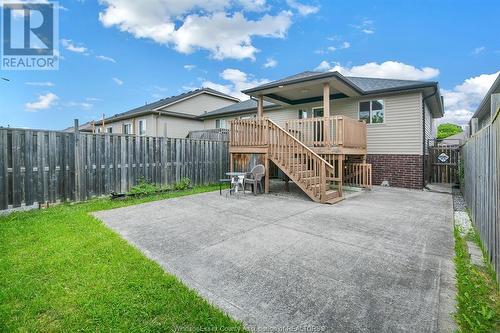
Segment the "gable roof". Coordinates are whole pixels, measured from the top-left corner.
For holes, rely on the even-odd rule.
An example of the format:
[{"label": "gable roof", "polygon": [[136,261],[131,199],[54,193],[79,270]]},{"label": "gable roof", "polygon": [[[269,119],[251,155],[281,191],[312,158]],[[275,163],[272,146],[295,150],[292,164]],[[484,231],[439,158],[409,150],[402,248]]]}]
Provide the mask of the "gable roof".
[{"label": "gable roof", "polygon": [[[277,80],[249,89],[242,91],[244,93],[249,94],[263,90],[289,84],[305,82],[320,79],[335,77],[342,81],[356,91],[361,95],[366,95],[386,93],[416,89],[425,89],[432,92],[429,88],[433,88],[436,95],[433,102],[435,107],[438,111],[436,115],[443,116],[443,107],[439,89],[438,83],[434,81],[428,81],[408,80],[377,78],[344,76],[337,72],[304,71],[300,73]],[[202,119],[212,118],[211,117],[237,113],[251,112],[256,111],[257,103],[256,99],[250,99],[239,103],[209,112],[198,117]],[[280,105],[264,100],[264,109],[278,108]]]},{"label": "gable roof", "polygon": [[[237,103],[218,109],[208,112],[202,115],[198,116],[199,119],[206,119],[222,115],[236,113],[255,112],[257,107],[257,101],[253,98]],[[264,101],[264,109],[267,110],[280,107],[279,105],[266,101]]]},{"label": "gable roof", "polygon": [[197,119],[196,115],[187,114],[183,113],[163,110],[159,111],[157,110],[163,108],[204,93],[216,96],[236,102],[241,101],[234,97],[210,88],[201,88],[177,95],[161,99],[152,103],[149,103],[143,106],[138,107],[125,112],[119,113],[105,119],[105,122],[113,122],[122,119],[130,118],[132,116],[142,115],[146,113],[157,112],[161,112],[161,114],[190,119]]},{"label": "gable roof", "polygon": [[369,94],[411,89],[425,87],[436,86],[438,82],[430,81],[402,80],[396,79],[377,78],[344,76],[337,71],[329,72],[306,71],[274,81],[249,89],[243,91],[243,93],[250,93],[287,84],[298,83],[327,78],[332,77],[336,77],[341,80],[355,90],[362,94]]}]

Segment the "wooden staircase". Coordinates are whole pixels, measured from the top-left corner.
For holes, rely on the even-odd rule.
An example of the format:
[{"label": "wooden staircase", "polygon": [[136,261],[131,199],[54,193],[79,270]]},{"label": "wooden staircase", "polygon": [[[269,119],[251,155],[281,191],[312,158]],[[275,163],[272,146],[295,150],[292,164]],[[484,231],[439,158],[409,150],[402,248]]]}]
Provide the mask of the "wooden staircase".
[{"label": "wooden staircase", "polygon": [[258,147],[265,150],[266,158],[270,160],[277,166],[296,184],[314,201],[333,204],[343,199],[342,194],[342,178],[343,172],[336,171],[334,167],[324,159],[291,134],[269,119],[258,119],[254,120],[235,120],[231,122],[231,145],[242,147]]}]

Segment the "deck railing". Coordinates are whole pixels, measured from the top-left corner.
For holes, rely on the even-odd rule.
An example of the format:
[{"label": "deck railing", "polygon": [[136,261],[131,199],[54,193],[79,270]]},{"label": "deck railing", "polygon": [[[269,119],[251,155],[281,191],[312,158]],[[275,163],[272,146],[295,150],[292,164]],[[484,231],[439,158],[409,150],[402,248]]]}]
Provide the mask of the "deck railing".
[{"label": "deck railing", "polygon": [[268,123],[266,119],[247,119],[243,120],[232,120],[230,123],[230,144],[234,146],[264,146],[268,144],[268,140],[267,136],[268,130]]},{"label": "deck railing", "polygon": [[306,145],[314,147],[321,147],[340,146],[348,148],[366,148],[366,123],[344,116],[334,116],[326,118],[327,123],[325,127],[325,118],[313,118],[289,120],[286,124],[288,132]]}]

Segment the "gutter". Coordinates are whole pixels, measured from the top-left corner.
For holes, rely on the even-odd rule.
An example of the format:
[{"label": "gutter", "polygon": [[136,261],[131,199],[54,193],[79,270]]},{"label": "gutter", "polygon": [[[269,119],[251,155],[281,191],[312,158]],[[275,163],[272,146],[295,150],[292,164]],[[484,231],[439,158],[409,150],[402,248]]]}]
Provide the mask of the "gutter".
[{"label": "gutter", "polygon": [[425,150],[426,146],[425,125],[425,104],[426,100],[436,95],[438,91],[438,87],[434,85],[434,91],[431,95],[425,96],[422,100],[422,136],[423,140],[422,153],[422,171],[423,175],[422,180],[422,189],[423,187],[424,189],[426,180],[425,179]]}]

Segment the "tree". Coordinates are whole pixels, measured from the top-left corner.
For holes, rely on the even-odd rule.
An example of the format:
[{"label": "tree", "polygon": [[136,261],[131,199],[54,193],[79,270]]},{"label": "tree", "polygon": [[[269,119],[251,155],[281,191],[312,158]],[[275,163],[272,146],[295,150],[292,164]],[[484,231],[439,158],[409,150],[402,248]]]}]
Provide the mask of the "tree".
[{"label": "tree", "polygon": [[458,133],[464,132],[461,126],[455,124],[447,123],[443,123],[438,126],[437,131],[437,138],[439,139],[443,139]]}]

